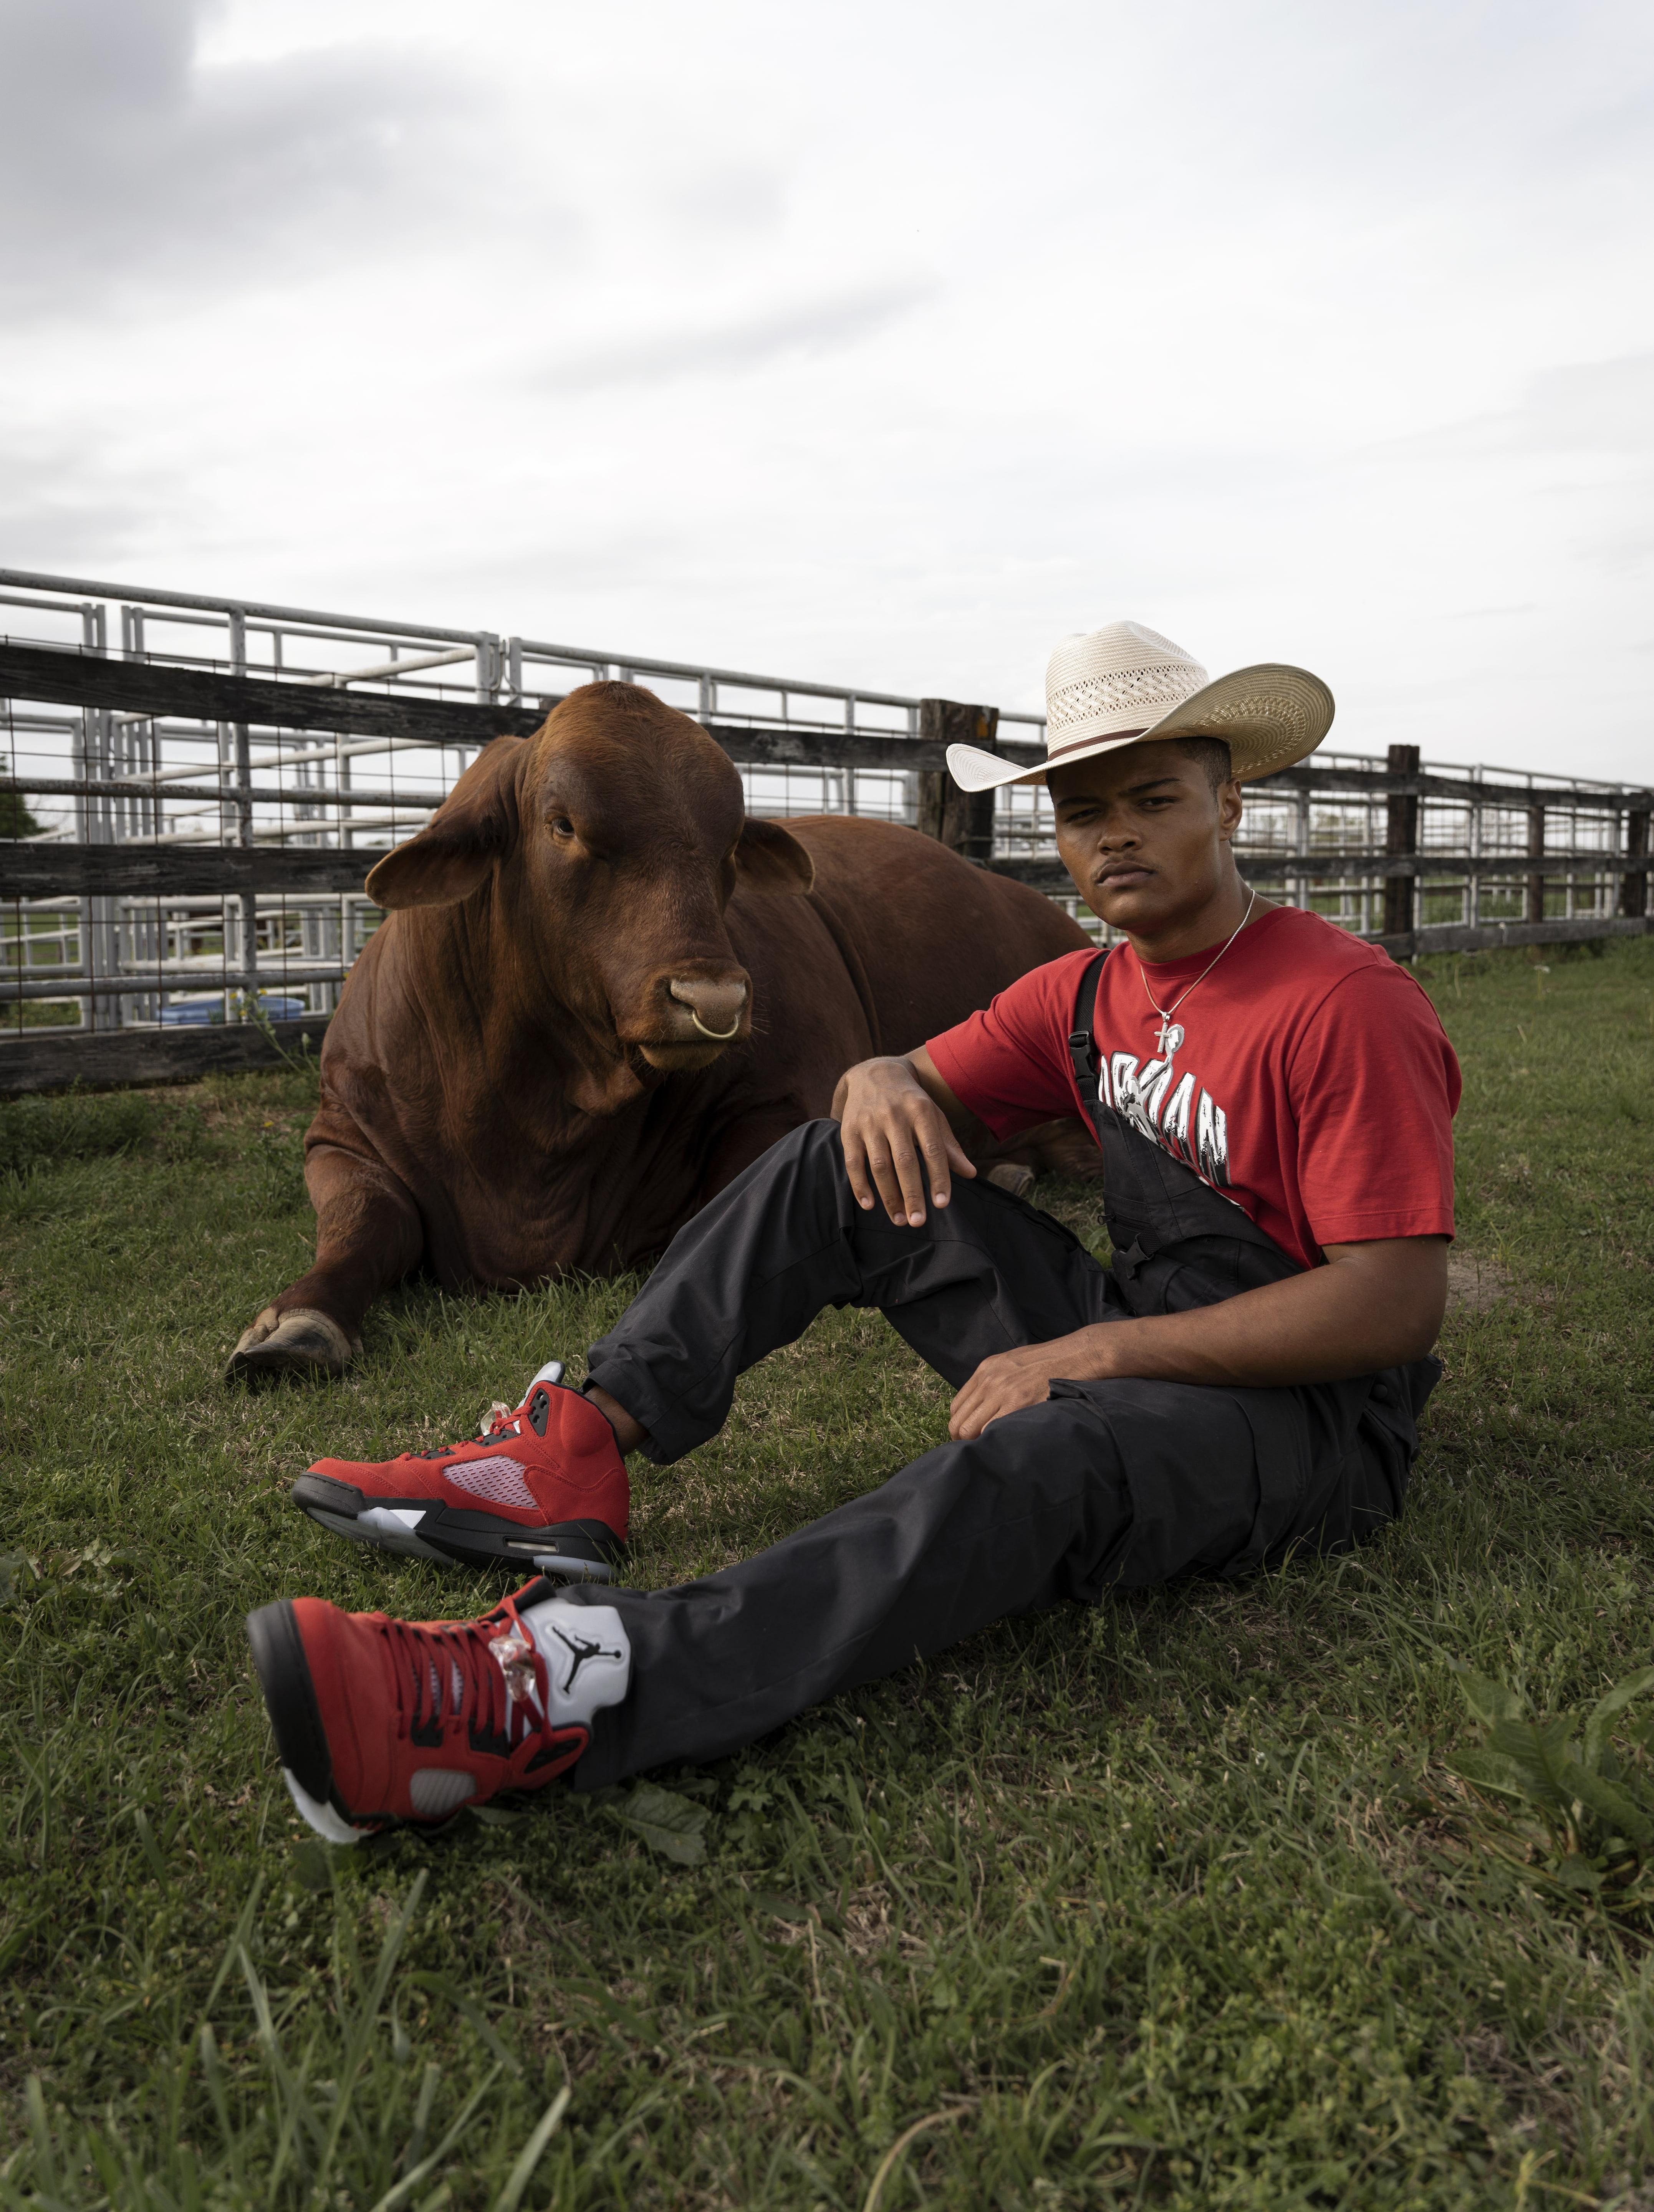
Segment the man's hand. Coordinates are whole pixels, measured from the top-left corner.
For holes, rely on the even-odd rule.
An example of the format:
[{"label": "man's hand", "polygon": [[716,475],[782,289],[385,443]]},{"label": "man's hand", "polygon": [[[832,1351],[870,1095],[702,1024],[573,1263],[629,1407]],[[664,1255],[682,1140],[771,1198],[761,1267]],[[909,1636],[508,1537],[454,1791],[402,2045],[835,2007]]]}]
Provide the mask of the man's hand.
[{"label": "man's hand", "polygon": [[980,1435],[992,1420],[1046,1400],[1053,1378],[1089,1379],[1097,1370],[1097,1350],[1092,1341],[1104,1333],[1100,1327],[1046,1343],[1017,1347],[986,1358],[953,1398],[950,1409],[949,1434],[956,1441],[970,1440]]},{"label": "man's hand", "polygon": [[893,1224],[921,1227],[927,1218],[927,1195],[939,1208],[949,1205],[953,1173],[973,1179],[976,1172],[949,1123],[962,1124],[969,1118],[922,1051],[909,1058],[880,1058],[856,1065],[841,1078],[833,1103],[833,1115],[842,1125],[844,1157],[852,1191],[864,1211],[882,1202]]}]

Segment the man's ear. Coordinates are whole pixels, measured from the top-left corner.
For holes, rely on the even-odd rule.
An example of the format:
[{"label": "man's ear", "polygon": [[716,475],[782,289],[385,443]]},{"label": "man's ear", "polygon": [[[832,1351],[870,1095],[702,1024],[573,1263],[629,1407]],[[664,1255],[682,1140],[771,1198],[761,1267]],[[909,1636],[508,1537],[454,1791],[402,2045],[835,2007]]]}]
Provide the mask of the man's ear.
[{"label": "man's ear", "polygon": [[526,755],[526,740],[503,736],[490,741],[461,776],[424,830],[380,860],[366,878],[366,895],[383,908],[447,905],[463,900],[481,885],[496,863],[513,848],[519,833],[517,773]]},{"label": "man's ear", "polygon": [[734,851],[740,879],[750,888],[802,894],[812,890],[815,878],[814,863],[804,846],[777,822],[748,816]]}]

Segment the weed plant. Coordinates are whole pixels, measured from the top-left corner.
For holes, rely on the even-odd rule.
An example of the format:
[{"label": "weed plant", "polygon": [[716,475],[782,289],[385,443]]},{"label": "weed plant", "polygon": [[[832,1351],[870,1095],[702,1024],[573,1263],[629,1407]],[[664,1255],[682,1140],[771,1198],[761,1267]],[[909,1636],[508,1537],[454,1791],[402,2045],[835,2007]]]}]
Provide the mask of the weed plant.
[{"label": "weed plant", "polygon": [[[1457,2208],[1654,2203],[1654,1966],[1634,1925],[1572,1909],[1520,1862],[1477,1844],[1472,1796],[1450,1772],[1480,1741],[1456,1668],[1510,1684],[1535,1712],[1584,1709],[1650,1659],[1654,946],[1635,942],[1542,972],[1505,956],[1443,963],[1426,978],[1464,1059],[1458,1302],[1405,1520],[1356,1556],[1011,1620],[933,1662],[820,1709],[731,1760],[596,1804],[565,1792],[418,1840],[344,1855],[315,1845],[289,1810],[247,1662],[242,1615],[283,1592],[426,1617],[482,1610],[498,1584],[339,1544],[291,1510],[284,1484],[320,1450],[373,1456],[457,1435],[550,1354],[578,1355],[624,1304],[623,1281],[469,1300],[411,1282],[368,1316],[365,1357],[343,1384],[246,1392],[218,1380],[222,1355],[250,1315],[306,1265],[312,1225],[300,1173],[311,1079],[301,1068],[148,1096],[23,1102],[0,1111],[4,1602],[0,1607],[0,2202],[70,2207],[1085,2206]],[[632,1577],[653,1587],[738,1557],[879,1479],[940,1438],[948,1395],[875,1316],[842,1314],[747,1377],[727,1435],[674,1469],[639,1469]],[[1092,1198],[1043,1192],[1083,1224]]]},{"label": "weed plant", "polygon": [[1646,1668],[1609,1689],[1584,1716],[1565,1713],[1547,1721],[1530,1717],[1520,1692],[1465,1669],[1461,1675],[1467,1704],[1485,1729],[1487,1742],[1448,1762],[1450,1772],[1469,1785],[1490,1817],[1462,1824],[1475,1843],[1511,1856],[1521,1868],[1543,1869],[1539,1879],[1639,1927],[1646,1926],[1654,1894],[1654,1780],[1649,1773],[1654,1716],[1632,1717],[1628,1709],[1654,1685],[1654,1668]]}]

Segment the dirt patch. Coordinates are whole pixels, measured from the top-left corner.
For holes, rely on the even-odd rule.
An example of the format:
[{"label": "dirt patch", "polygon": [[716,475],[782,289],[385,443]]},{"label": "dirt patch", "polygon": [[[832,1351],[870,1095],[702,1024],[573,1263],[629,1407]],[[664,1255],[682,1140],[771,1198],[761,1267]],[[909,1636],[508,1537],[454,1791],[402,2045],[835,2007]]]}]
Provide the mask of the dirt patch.
[{"label": "dirt patch", "polygon": [[1574,2106],[1571,2081],[1581,2054],[1558,2053],[1547,2063],[1512,2051],[1504,2035],[1490,2027],[1475,2030],[1459,2039],[1467,2073],[1490,2081],[1511,2106],[1519,2132],[1544,2126],[1568,2141],[1573,2134]]},{"label": "dirt patch", "polygon": [[1494,1261],[1480,1257],[1456,1244],[1450,1249],[1448,1258],[1448,1311],[1486,1311],[1511,1291],[1513,1285],[1508,1272]]}]

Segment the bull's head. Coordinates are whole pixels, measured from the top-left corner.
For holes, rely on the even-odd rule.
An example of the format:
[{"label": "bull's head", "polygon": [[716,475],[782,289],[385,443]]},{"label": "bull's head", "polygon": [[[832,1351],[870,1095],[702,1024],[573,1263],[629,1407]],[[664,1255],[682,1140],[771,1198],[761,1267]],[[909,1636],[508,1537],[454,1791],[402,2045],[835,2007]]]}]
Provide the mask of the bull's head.
[{"label": "bull's head", "polygon": [[528,741],[500,738],[487,745],[423,832],[380,860],[367,879],[368,896],[386,908],[447,906],[476,900],[475,922],[490,935],[482,954],[496,976],[514,969],[531,994],[544,990],[583,1031],[589,1074],[575,1085],[575,1102],[593,1111],[617,1110],[653,1071],[703,1068],[751,1034],[751,979],[736,958],[723,918],[738,884],[776,892],[808,892],[814,872],[806,849],[778,823],[746,817],[739,775],[721,747],[692,720],[637,686],[604,682],[575,690]]}]

